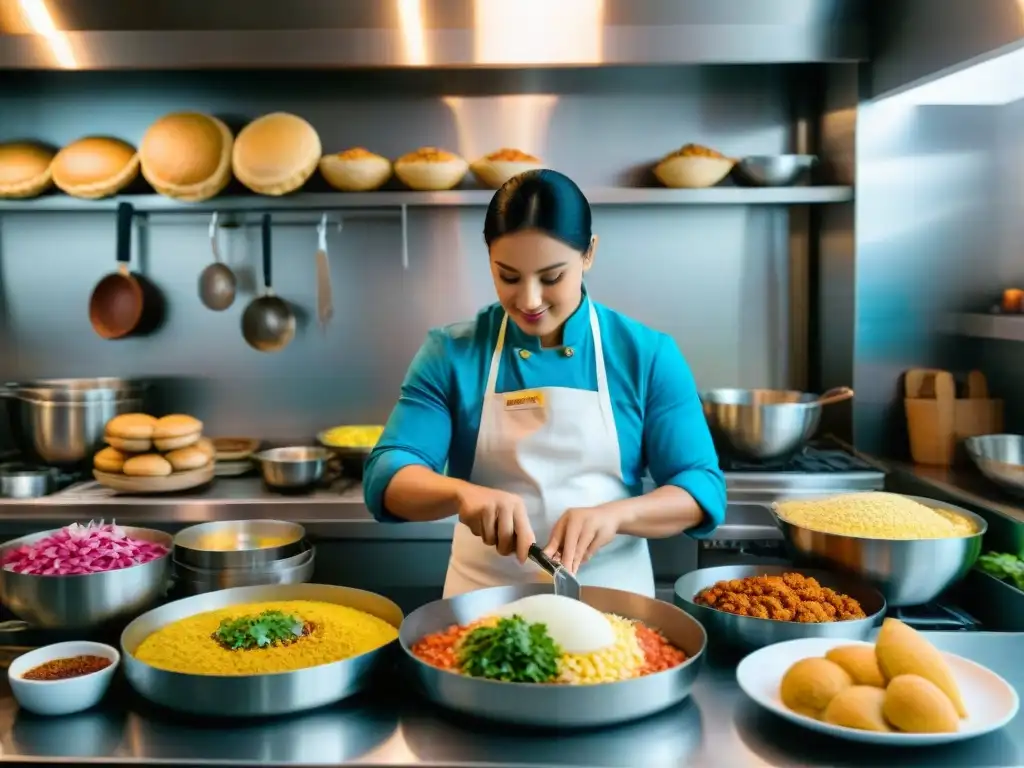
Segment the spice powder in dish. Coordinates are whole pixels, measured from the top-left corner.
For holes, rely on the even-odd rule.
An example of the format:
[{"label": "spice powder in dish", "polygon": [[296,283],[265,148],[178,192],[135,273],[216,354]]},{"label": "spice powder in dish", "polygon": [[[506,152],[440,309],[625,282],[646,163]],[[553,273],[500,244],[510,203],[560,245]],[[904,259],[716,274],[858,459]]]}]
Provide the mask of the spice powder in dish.
[{"label": "spice powder in dish", "polygon": [[44,663],[30,669],[23,674],[22,679],[32,681],[51,681],[64,680],[87,675],[100,671],[110,666],[112,662],[109,658],[93,655],[82,655],[73,657],[55,659]]},{"label": "spice powder in dish", "polygon": [[[396,639],[399,631],[380,618],[349,607],[318,601],[278,601],[233,606],[192,616],[161,628],[143,640],[133,654],[138,660],[158,669],[192,675],[253,675],[291,671],[339,661],[372,651]],[[230,650],[214,638],[223,621],[258,616],[267,612],[278,612],[298,619],[309,629],[293,642],[248,649]]]}]

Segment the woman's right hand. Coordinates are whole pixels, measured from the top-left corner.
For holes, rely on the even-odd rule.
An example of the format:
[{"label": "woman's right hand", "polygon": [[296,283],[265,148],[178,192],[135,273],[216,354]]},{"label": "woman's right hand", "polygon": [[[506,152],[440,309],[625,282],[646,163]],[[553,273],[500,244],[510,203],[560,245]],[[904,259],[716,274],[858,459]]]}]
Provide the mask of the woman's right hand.
[{"label": "woman's right hand", "polygon": [[514,494],[469,483],[462,483],[456,494],[459,520],[486,544],[496,547],[500,555],[514,554],[521,563],[525,563],[528,558],[529,547],[536,541],[523,500]]}]

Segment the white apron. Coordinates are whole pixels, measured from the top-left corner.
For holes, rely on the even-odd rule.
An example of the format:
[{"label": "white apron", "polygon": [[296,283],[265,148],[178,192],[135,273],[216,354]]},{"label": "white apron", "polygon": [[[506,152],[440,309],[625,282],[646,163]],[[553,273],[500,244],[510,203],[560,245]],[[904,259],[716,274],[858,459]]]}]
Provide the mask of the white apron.
[{"label": "white apron", "polygon": [[[503,319],[490,365],[470,483],[518,494],[523,500],[539,546],[544,547],[556,522],[568,508],[596,506],[631,496],[622,476],[619,446],[609,391],[599,325],[593,304],[589,303],[589,319],[594,341],[597,382],[597,392],[558,387],[549,387],[497,394],[496,385],[509,317]],[[550,581],[550,577],[532,562],[520,565],[514,556],[501,556],[460,522],[456,526],[444,591],[444,598],[491,586]],[[583,585],[609,587],[654,597],[654,578],[646,540],[620,534],[580,568],[577,577]]]}]

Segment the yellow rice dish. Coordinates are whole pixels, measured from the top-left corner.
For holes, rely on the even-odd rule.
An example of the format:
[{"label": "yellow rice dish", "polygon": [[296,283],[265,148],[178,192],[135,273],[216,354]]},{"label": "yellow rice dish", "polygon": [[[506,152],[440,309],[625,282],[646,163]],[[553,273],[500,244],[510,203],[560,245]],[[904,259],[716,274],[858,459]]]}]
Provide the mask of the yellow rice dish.
[{"label": "yellow rice dish", "polygon": [[385,427],[378,425],[373,426],[367,425],[346,425],[332,428],[323,433],[322,440],[325,445],[338,448],[360,448],[371,449],[376,445],[383,433]]},{"label": "yellow rice dish", "polygon": [[[398,629],[379,618],[349,607],[318,601],[276,601],[232,606],[196,615],[165,626],[144,639],[133,654],[138,660],[162,670],[197,675],[254,675],[297,670],[344,660],[382,647],[398,637]],[[267,612],[277,612],[298,618],[305,623],[307,632],[291,643],[235,650],[230,650],[214,637],[225,620],[259,616]]]},{"label": "yellow rice dish", "polygon": [[236,533],[226,532],[203,535],[193,548],[206,551],[232,551],[262,549],[284,546],[295,542],[294,537],[274,536],[241,537]]},{"label": "yellow rice dish", "polygon": [[780,517],[791,524],[814,531],[864,538],[895,540],[909,540],[971,537],[977,532],[974,523],[961,515],[946,510],[934,509],[897,494],[878,492],[839,494],[826,499],[788,501],[777,504],[777,511]]},{"label": "yellow rice dish", "polygon": [[565,654],[560,657],[558,665],[558,682],[568,684],[593,684],[619,681],[634,678],[645,664],[646,657],[638,641],[633,622],[612,614],[605,614],[615,633],[615,642],[612,646],[587,654]]}]

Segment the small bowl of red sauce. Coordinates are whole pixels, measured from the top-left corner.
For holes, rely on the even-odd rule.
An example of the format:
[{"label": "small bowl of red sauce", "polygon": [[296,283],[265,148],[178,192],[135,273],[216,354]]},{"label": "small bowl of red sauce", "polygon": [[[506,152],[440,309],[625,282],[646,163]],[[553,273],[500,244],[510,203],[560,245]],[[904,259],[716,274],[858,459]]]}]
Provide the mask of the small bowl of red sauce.
[{"label": "small bowl of red sauce", "polygon": [[14,697],[22,708],[35,714],[52,716],[72,714],[91,708],[100,702],[109,688],[120,661],[120,655],[116,649],[105,644],[87,641],[72,641],[54,644],[33,650],[16,658],[8,667],[8,679]]}]

